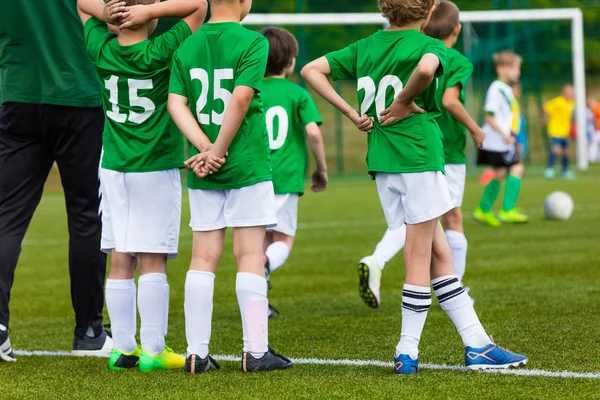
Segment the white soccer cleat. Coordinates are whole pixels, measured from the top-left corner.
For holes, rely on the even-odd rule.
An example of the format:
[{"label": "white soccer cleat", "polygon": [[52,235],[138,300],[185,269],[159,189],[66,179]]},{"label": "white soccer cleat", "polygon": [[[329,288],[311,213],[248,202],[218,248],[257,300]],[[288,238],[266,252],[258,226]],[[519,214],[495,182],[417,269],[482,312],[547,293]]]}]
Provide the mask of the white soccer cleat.
[{"label": "white soccer cleat", "polygon": [[377,263],[376,258],[372,256],[368,256],[361,259],[358,266],[359,286],[359,295],[366,305],[372,308],[378,308],[380,303],[380,289],[382,272]]}]

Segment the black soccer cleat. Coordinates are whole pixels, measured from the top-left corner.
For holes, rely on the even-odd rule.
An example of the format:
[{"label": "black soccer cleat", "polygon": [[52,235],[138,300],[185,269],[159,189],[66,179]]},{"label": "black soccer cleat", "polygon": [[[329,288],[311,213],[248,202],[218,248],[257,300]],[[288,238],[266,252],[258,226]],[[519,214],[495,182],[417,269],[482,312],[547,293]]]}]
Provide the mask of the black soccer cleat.
[{"label": "black soccer cleat", "polygon": [[261,358],[254,358],[249,352],[244,352],[242,358],[242,363],[241,367],[243,372],[249,372],[270,371],[287,369],[292,367],[292,361],[278,354],[273,349],[269,348],[267,353]]},{"label": "black soccer cleat", "polygon": [[267,281],[267,286],[268,290],[271,290],[272,289],[272,285],[270,279],[270,272],[271,274],[270,267],[270,262],[268,258],[268,257],[265,256],[264,259],[264,265],[265,277]]},{"label": "black soccer cleat", "polygon": [[4,330],[0,330],[0,361],[15,362],[16,360],[16,356],[12,348],[8,335],[8,329],[4,328]]},{"label": "black soccer cleat", "polygon": [[112,338],[104,329],[101,334],[95,337],[85,336],[83,338],[75,336],[73,341],[72,356],[83,356],[106,357],[106,358],[110,357],[113,345]]},{"label": "black soccer cleat", "polygon": [[270,319],[275,318],[280,314],[278,310],[269,303],[268,306],[268,318]]},{"label": "black soccer cleat", "polygon": [[220,369],[220,365],[209,355],[205,358],[201,358],[199,355],[192,354],[187,357],[184,368],[184,371],[193,374],[197,374],[201,373],[206,372],[212,369]]}]

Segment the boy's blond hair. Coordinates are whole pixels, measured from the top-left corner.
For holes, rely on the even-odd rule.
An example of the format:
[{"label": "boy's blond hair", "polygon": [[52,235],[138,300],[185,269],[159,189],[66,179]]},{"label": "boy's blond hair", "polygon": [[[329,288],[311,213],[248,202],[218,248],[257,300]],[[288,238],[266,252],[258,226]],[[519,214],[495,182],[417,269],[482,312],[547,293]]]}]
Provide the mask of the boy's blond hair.
[{"label": "boy's blond hair", "polygon": [[509,66],[513,65],[517,63],[522,64],[523,60],[521,56],[512,51],[508,50],[505,50],[498,53],[496,53],[492,56],[493,60],[496,67]]},{"label": "boy's blond hair", "polygon": [[156,0],[124,0],[126,4],[125,3],[126,6],[143,5],[148,5],[152,4],[156,2]]},{"label": "boy's blond hair", "polygon": [[383,16],[385,17],[392,26],[403,26],[416,21],[424,19],[433,5],[439,4],[439,0],[378,0],[379,7]]}]

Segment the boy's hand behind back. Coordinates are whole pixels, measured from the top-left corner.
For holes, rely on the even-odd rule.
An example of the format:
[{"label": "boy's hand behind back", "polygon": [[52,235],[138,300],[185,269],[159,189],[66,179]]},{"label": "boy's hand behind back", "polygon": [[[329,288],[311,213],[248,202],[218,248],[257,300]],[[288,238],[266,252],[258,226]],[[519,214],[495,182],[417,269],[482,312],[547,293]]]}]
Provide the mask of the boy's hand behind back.
[{"label": "boy's hand behind back", "polygon": [[348,117],[355,125],[359,130],[368,133],[370,133],[373,128],[373,122],[371,118],[366,115],[360,116],[357,110],[352,110]]},{"label": "boy's hand behind back", "polygon": [[418,107],[414,101],[410,103],[406,104],[397,100],[394,100],[390,107],[389,107],[382,112],[379,120],[382,125],[385,126],[401,120],[405,119],[414,114],[422,114],[426,112],[422,108]]},{"label": "boy's hand behind back", "polygon": [[328,176],[327,171],[323,171],[316,169],[312,176],[312,183],[311,190],[314,192],[321,192],[326,190],[328,185]]},{"label": "boy's hand behind back", "polygon": [[199,156],[197,159],[197,163],[194,169],[195,174],[200,178],[203,178],[207,176],[215,173],[224,165],[226,160],[224,156],[220,156],[216,154],[212,147],[204,152],[199,154]]}]

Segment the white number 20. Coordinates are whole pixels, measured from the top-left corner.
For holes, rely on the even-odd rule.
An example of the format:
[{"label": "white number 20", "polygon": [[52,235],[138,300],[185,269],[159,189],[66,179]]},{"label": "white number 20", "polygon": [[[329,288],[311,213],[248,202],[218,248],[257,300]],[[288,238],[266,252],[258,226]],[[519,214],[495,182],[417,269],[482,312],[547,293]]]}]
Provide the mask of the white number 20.
[{"label": "white number 20", "polygon": [[213,96],[214,100],[221,100],[224,105],[223,113],[217,113],[213,108],[211,115],[203,112],[208,102],[209,86],[209,76],[207,71],[201,68],[195,68],[190,70],[190,76],[191,80],[200,80],[201,88],[200,96],[196,103],[196,114],[198,121],[201,125],[208,125],[212,122],[216,125],[222,125],[225,112],[232,97],[232,93],[226,89],[222,87],[222,81],[227,80],[233,80],[233,69],[216,69],[214,72],[214,85]]},{"label": "white number 20", "polygon": [[403,89],[403,84],[398,77],[391,75],[385,75],[380,82],[378,88],[372,78],[368,77],[369,76],[358,79],[357,86],[357,91],[363,90],[365,91],[363,100],[360,107],[360,111],[361,115],[366,114],[368,110],[372,105],[375,102],[377,117],[380,117],[382,112],[391,104],[386,104],[386,98],[387,90],[391,87],[394,91],[394,98],[396,98]]},{"label": "white number 20", "polygon": [[127,79],[129,91],[129,100],[130,106],[143,108],[144,112],[140,113],[130,111],[129,115],[120,112],[118,90],[118,82],[119,78],[116,76],[112,76],[105,81],[105,86],[109,93],[109,101],[112,105],[111,110],[107,110],[106,115],[112,120],[119,123],[125,123],[129,116],[129,121],[137,124],[141,124],[149,118],[155,110],[155,104],[148,98],[139,96],[138,90],[148,90],[153,88],[153,83],[151,79],[143,80]]}]

